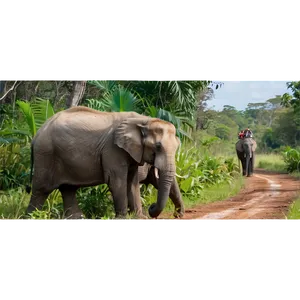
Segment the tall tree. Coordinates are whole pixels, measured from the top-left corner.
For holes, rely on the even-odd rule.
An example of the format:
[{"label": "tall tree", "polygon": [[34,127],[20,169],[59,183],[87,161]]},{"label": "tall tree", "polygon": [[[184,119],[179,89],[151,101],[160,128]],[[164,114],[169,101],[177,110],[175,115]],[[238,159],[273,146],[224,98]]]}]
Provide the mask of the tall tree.
[{"label": "tall tree", "polygon": [[211,121],[210,115],[207,111],[208,104],[207,102],[212,99],[213,99],[214,95],[214,90],[210,87],[206,87],[205,89],[198,91],[197,96],[196,95],[198,103],[197,105],[196,120],[196,129],[202,130],[207,129]]},{"label": "tall tree", "polygon": [[283,94],[281,104],[285,107],[292,107],[294,111],[295,117],[294,119],[297,125],[299,131],[300,129],[300,81],[293,81],[291,82],[287,82],[287,87],[292,91],[292,95],[291,95],[288,93]]},{"label": "tall tree", "polygon": [[66,98],[66,107],[68,108],[70,107],[79,105],[84,95],[86,87],[86,81],[73,81],[72,84],[73,86],[72,91],[69,96],[69,97]]}]

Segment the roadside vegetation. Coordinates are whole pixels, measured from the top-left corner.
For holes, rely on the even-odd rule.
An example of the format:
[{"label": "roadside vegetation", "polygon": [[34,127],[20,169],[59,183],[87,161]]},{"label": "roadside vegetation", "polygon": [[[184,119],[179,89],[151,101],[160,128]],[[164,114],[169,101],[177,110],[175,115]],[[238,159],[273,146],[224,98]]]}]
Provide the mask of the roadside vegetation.
[{"label": "roadside vegetation", "polygon": [[[245,111],[238,111],[230,105],[224,105],[223,111],[215,111],[209,107],[209,100],[214,96],[214,90],[221,87],[222,83],[207,81],[173,81],[165,82],[143,81],[90,81],[86,82],[52,81],[33,81],[21,82],[5,82],[0,96],[7,95],[0,104],[0,218],[8,218],[12,219],[23,218],[30,196],[25,191],[25,186],[29,183],[30,161],[30,141],[44,122],[55,113],[72,105],[83,105],[102,111],[133,111],[172,122],[182,143],[176,157],[177,169],[177,178],[186,208],[198,204],[221,200],[238,193],[243,185],[243,181],[235,151],[235,144],[239,130],[250,127],[258,144],[256,160],[256,167],[279,172],[300,173],[300,131],[298,82],[289,83],[293,95],[276,96],[263,103],[249,103]],[[106,185],[82,188],[76,193],[79,204],[86,218],[97,218],[108,219],[113,218],[113,206],[110,193]],[[61,194],[55,190],[48,198],[42,211],[32,212],[31,219],[64,219]],[[145,211],[156,198],[156,188],[141,186],[142,203]],[[165,210],[173,211],[171,200]],[[299,210],[296,203],[290,210]],[[6,93],[12,86],[16,87],[10,93]]]}]

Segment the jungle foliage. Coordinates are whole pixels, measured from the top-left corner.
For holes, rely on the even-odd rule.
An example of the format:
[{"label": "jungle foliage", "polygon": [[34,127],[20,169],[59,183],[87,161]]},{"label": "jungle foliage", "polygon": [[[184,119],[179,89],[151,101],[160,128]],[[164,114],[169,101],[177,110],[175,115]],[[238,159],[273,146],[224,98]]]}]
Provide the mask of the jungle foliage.
[{"label": "jungle foliage", "polygon": [[[81,96],[80,104],[102,111],[135,111],[142,114],[163,119],[173,123],[182,142],[176,156],[177,170],[177,178],[183,197],[195,203],[201,199],[205,190],[214,186],[223,184],[232,185],[240,176],[234,148],[238,131],[246,127],[250,127],[258,144],[258,152],[265,153],[273,152],[283,155],[287,171],[291,172],[299,169],[300,161],[299,149],[300,145],[298,104],[299,100],[299,82],[288,83],[293,95],[276,96],[263,103],[249,103],[245,111],[238,111],[232,106],[225,104],[222,111],[215,111],[209,107],[209,100],[213,98],[215,88],[219,88],[223,83],[206,81],[89,81],[82,85],[85,89]],[[2,82],[0,110],[0,218],[21,218],[30,199],[23,189],[29,180],[30,162],[30,141],[42,124],[56,112],[65,109],[75,91],[75,82],[63,81],[36,81],[24,82]],[[81,188],[77,193],[79,204],[86,218],[113,218],[113,209],[110,192],[105,184],[95,187]],[[31,217],[39,219],[63,218],[61,194],[55,190],[49,197],[43,210],[32,213]],[[145,210],[154,201],[156,190],[152,187],[142,187],[142,199]],[[15,88],[9,93],[11,87]]]}]

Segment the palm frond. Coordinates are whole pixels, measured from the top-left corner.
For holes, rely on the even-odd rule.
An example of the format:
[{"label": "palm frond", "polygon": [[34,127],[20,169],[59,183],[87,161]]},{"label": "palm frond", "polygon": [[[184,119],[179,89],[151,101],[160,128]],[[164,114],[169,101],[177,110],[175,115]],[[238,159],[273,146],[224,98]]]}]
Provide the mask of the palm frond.
[{"label": "palm frond", "polygon": [[24,101],[18,100],[16,102],[18,106],[19,106],[25,117],[27,124],[28,124],[31,135],[33,136],[36,134],[37,128],[36,130],[35,118],[33,112],[29,103]]},{"label": "palm frond", "polygon": [[14,129],[6,128],[2,130],[0,130],[0,136],[18,135],[24,136],[28,136],[30,133],[27,131],[20,130]]},{"label": "palm frond", "polygon": [[23,140],[19,138],[15,137],[1,137],[0,135],[0,144],[4,144],[19,143],[23,142]]},{"label": "palm frond", "polygon": [[192,136],[187,132],[182,129],[183,128],[179,128],[177,129],[178,135],[181,139],[184,137],[190,140],[191,141],[193,140]]},{"label": "palm frond", "polygon": [[103,81],[97,80],[99,81],[88,81],[88,83],[96,87],[101,91],[102,91],[104,95],[105,95],[112,92],[116,86],[116,82],[114,81]]},{"label": "palm frond", "polygon": [[120,86],[118,88],[114,89],[114,91],[108,95],[106,99],[110,99],[112,107],[112,111],[118,112],[133,111],[133,107],[136,100],[135,96],[128,90]]},{"label": "palm frond", "polygon": [[154,106],[148,106],[145,111],[146,115],[154,118],[157,117],[158,111],[158,109]]},{"label": "palm frond", "polygon": [[180,119],[175,116],[175,115],[168,111],[160,108],[157,112],[157,116],[156,117],[169,122],[173,124],[176,128],[179,128],[181,124]]},{"label": "palm frond", "polygon": [[100,111],[104,111],[108,112],[111,111],[111,101],[108,99],[87,99],[86,101],[86,105],[90,108]]},{"label": "palm frond", "polygon": [[36,127],[37,130],[44,124],[46,120],[53,116],[55,112],[49,100],[42,99],[40,98],[36,98],[35,102],[31,104],[31,108],[34,115]]},{"label": "palm frond", "polygon": [[183,105],[187,105],[190,101],[194,102],[195,95],[194,95],[192,87],[190,83],[185,81],[171,81],[167,82],[167,84],[169,89],[170,89],[172,97],[176,99],[178,99],[179,104],[182,106]]}]

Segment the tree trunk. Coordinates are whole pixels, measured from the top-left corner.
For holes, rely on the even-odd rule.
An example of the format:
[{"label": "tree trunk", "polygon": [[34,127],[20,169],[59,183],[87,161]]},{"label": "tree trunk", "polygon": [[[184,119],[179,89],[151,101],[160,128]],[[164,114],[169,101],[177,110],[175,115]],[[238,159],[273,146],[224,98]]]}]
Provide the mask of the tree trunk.
[{"label": "tree trunk", "polygon": [[82,100],[86,87],[86,81],[73,81],[73,89],[69,97],[67,97],[66,102],[66,107],[68,108],[79,105],[81,100]]}]

